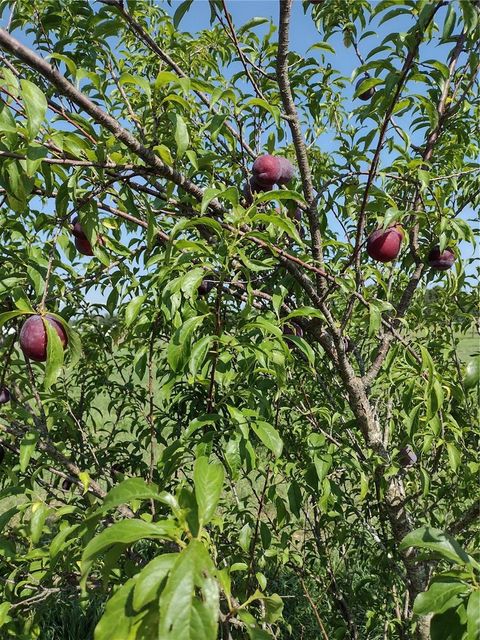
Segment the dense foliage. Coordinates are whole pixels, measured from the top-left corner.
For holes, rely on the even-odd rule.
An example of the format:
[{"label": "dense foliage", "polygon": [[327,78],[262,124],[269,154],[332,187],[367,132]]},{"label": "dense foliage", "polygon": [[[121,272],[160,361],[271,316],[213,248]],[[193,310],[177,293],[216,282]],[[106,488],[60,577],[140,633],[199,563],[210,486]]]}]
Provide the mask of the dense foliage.
[{"label": "dense foliage", "polygon": [[[1,0],[0,63],[0,323],[1,327],[0,432],[0,637],[81,640],[267,638],[471,639],[479,637],[478,474],[478,350],[471,339],[461,352],[459,342],[478,333],[474,213],[480,204],[480,11],[478,2],[331,0],[275,3],[278,20],[256,17],[236,25],[224,0],[200,3],[211,15],[209,29],[189,34],[181,25],[200,2],[155,3],[115,0]],[[250,181],[253,161],[264,153],[286,158],[296,167],[292,180],[275,188]],[[318,42],[302,55],[288,42],[314,21]],[[351,60],[351,78],[337,68],[344,59]]]}]

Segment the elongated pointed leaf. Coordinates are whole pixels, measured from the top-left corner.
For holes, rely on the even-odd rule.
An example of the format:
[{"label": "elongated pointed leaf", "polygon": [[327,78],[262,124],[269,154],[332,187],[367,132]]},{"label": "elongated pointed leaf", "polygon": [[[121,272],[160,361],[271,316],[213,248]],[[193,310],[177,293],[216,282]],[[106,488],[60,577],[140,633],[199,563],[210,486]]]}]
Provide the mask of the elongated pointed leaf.
[{"label": "elongated pointed leaf", "polygon": [[217,636],[219,608],[219,591],[217,583],[213,576],[215,567],[205,548],[201,542],[194,539],[185,550],[180,553],[171,570],[167,582],[160,599],[160,613],[159,636],[163,640],[216,640]]},{"label": "elongated pointed leaf", "polygon": [[217,506],[222,490],[224,478],[224,471],[223,466],[219,463],[211,463],[206,456],[199,457],[195,464],[193,478],[194,476],[195,493],[198,509],[198,514],[201,525],[209,522],[213,515]]},{"label": "elongated pointed leaf", "polygon": [[476,588],[476,590],[472,592],[469,598],[467,608],[467,629],[469,638],[480,638],[480,590]]},{"label": "elongated pointed leaf", "polygon": [[266,422],[260,421],[250,425],[257,436],[267,448],[273,452],[276,457],[280,457],[283,449],[283,442],[277,430],[273,426]]},{"label": "elongated pointed leaf", "polygon": [[162,582],[167,576],[178,556],[178,553],[168,553],[155,558],[145,566],[137,576],[133,597],[133,605],[136,610],[139,610],[156,598]]},{"label": "elongated pointed leaf", "polygon": [[176,500],[172,495],[165,492],[160,492],[156,486],[152,484],[148,484],[141,478],[128,478],[111,489],[104,499],[103,504],[99,511],[110,509],[120,505],[129,503],[134,500],[156,500],[172,507],[176,507]]},{"label": "elongated pointed leaf", "polygon": [[125,323],[126,327],[130,327],[137,317],[140,311],[142,305],[145,300],[146,296],[145,295],[141,295],[132,299],[128,304],[125,310]]},{"label": "elongated pointed leaf", "polygon": [[45,118],[47,107],[47,102],[44,94],[36,85],[29,81],[22,79],[20,82],[21,88],[21,92],[27,117],[27,128],[30,139],[35,138]]},{"label": "elongated pointed leaf", "polygon": [[422,527],[412,532],[405,537],[399,546],[401,550],[411,547],[430,550],[439,554],[444,558],[463,565],[470,564],[470,558],[454,538],[442,531],[431,527]]},{"label": "elongated pointed leaf", "polygon": [[453,605],[453,601],[455,601],[455,608],[461,602],[455,597],[469,590],[467,585],[457,580],[439,580],[432,583],[428,590],[418,595],[414,603],[414,613],[418,615],[425,615],[429,613],[442,613],[448,608]]},{"label": "elongated pointed leaf", "polygon": [[148,523],[142,520],[136,519],[131,519],[118,522],[112,525],[93,538],[87,545],[82,556],[82,563],[88,562],[94,559],[114,544],[120,544],[127,545],[142,539],[170,539],[174,538],[177,532],[177,527],[173,522],[165,520],[157,523]]}]

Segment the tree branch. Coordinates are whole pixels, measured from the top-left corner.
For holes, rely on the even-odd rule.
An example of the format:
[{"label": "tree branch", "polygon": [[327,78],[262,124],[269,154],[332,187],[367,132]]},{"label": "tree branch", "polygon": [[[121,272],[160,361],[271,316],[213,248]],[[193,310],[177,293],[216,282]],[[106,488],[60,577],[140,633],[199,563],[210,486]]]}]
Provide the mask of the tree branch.
[{"label": "tree branch", "polygon": [[[323,264],[322,242],[312,178],[307,149],[292,94],[288,72],[289,32],[292,0],[280,0],[279,37],[277,59],[277,78],[283,105],[289,124],[295,149],[302,182],[303,191],[308,207],[308,214],[311,237],[312,257],[321,264]],[[317,291],[321,292],[324,288],[324,282],[317,277]]]}]

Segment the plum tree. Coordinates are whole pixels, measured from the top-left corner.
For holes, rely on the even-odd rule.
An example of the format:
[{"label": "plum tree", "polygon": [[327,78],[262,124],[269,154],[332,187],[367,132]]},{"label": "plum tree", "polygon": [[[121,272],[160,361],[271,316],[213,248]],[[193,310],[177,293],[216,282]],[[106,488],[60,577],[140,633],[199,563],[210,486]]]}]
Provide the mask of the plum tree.
[{"label": "plum tree", "polygon": [[440,252],[440,246],[434,246],[430,251],[428,255],[428,262],[429,266],[433,269],[442,271],[449,270],[453,265],[455,261],[455,255],[452,249],[447,248]]},{"label": "plum tree", "polygon": [[[1,534],[0,637],[40,638],[66,635],[65,601],[92,606],[90,631],[71,623],[71,640],[127,638],[304,638],[429,639],[429,620],[412,604],[444,561],[403,550],[403,537],[430,525],[459,534],[472,558],[478,525],[471,517],[477,483],[478,362],[474,361],[477,307],[474,214],[479,205],[478,122],[480,16],[478,2],[294,0],[266,3],[222,1],[128,2],[120,0],[1,0],[0,9],[0,235],[0,384],[10,386],[12,402],[0,405],[0,442],[6,449],[9,469],[0,475]],[[469,600],[478,590],[463,578],[441,631],[463,640],[475,622]],[[428,252],[436,243],[455,252],[456,262],[446,278],[429,268]],[[46,309],[60,310],[69,341],[66,361],[55,330],[42,317]],[[451,582],[435,582],[431,602],[447,603]],[[43,367],[26,361],[21,350],[46,362]],[[108,228],[108,252],[98,245]],[[455,570],[465,575],[464,555]],[[419,460],[405,455],[407,442]]]},{"label": "plum tree", "polygon": [[47,357],[47,343],[48,339],[44,322],[47,322],[54,328],[61,341],[63,348],[67,348],[68,340],[67,334],[62,324],[52,316],[48,315],[41,315],[32,315],[25,320],[20,331],[19,338],[20,346],[23,352],[29,359],[37,361],[45,361]]},{"label": "plum tree", "polygon": [[384,230],[379,228],[371,234],[367,240],[367,252],[369,256],[378,261],[386,263],[395,260],[399,254],[404,236],[404,232],[400,226],[396,225]]}]

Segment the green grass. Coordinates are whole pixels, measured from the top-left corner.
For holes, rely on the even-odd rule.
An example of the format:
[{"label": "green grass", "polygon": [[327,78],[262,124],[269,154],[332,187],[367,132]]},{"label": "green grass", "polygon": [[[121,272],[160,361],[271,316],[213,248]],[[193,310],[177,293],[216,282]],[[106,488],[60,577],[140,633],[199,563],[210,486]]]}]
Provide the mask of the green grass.
[{"label": "green grass", "polygon": [[459,358],[462,362],[467,362],[474,355],[480,353],[480,339],[478,335],[469,334],[462,337],[459,342],[458,346],[457,351]]}]

